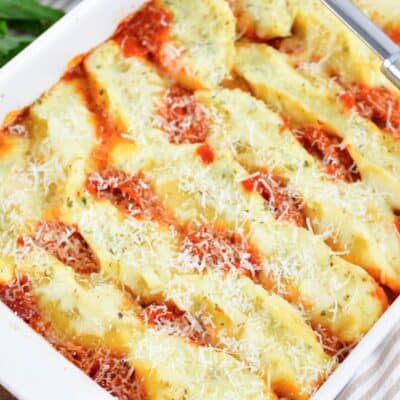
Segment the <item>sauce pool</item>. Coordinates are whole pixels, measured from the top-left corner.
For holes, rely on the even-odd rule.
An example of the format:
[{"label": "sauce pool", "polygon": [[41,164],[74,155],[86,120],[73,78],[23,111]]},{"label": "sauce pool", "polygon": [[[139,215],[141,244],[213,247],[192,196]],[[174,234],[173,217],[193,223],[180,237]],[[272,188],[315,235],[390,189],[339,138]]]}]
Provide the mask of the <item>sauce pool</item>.
[{"label": "sauce pool", "polygon": [[245,237],[236,233],[212,227],[207,225],[204,225],[188,232],[187,231],[181,246],[181,250],[191,261],[191,266],[195,268],[198,272],[211,268],[225,272],[238,272],[251,278],[256,280],[257,271],[261,269],[259,258],[255,250],[251,248]]},{"label": "sauce pool", "polygon": [[388,31],[388,35],[390,36],[392,40],[400,46],[400,28],[396,28],[398,29],[395,29]]},{"label": "sauce pool", "polygon": [[120,46],[123,52],[126,57],[135,56],[141,56],[152,61],[156,61],[160,62],[160,56],[163,44],[169,40],[170,26],[172,22],[172,14],[167,10],[158,6],[155,1],[150,1],[131,17],[121,23],[114,37],[116,41]]},{"label": "sauce pool", "polygon": [[77,226],[67,225],[60,221],[55,220],[39,224],[32,236],[33,242],[38,246],[46,250],[63,263],[73,268],[77,273],[86,274],[96,273],[100,271],[100,265],[96,256],[80,233]]},{"label": "sauce pool", "polygon": [[342,139],[332,134],[320,126],[311,126],[300,129],[294,131],[297,139],[307,151],[322,163],[328,175],[335,179],[342,180],[348,182],[355,182],[360,180],[361,176],[353,159],[343,143]]},{"label": "sauce pool", "polygon": [[161,221],[170,224],[171,222],[170,217],[158,198],[150,182],[143,173],[140,172],[135,175],[129,175],[124,172],[109,166],[101,172],[91,174],[87,177],[86,188],[96,199],[107,199],[122,211],[131,216],[138,219],[145,219]]},{"label": "sauce pool", "polygon": [[160,330],[164,330],[171,334],[185,337],[199,345],[205,345],[209,344],[208,336],[206,331],[203,327],[200,322],[196,320],[185,312],[180,310],[173,302],[164,302],[151,304],[145,308],[142,314],[142,318],[146,324]]},{"label": "sauce pool", "polygon": [[257,172],[241,182],[242,186],[246,191],[251,192],[257,191],[270,205],[270,208],[277,220],[281,218],[284,220],[295,224],[302,227],[306,226],[305,217],[302,212],[300,201],[290,196],[282,182],[276,177],[266,172]]},{"label": "sauce pool", "polygon": [[215,157],[213,149],[208,145],[206,144],[198,147],[196,151],[200,158],[204,164],[210,164],[214,161]]},{"label": "sauce pool", "polygon": [[209,133],[209,122],[205,106],[196,100],[194,93],[178,85],[175,85],[167,89],[164,96],[164,103],[159,111],[160,121],[160,127],[168,136],[169,141],[174,144],[184,144],[203,143],[206,139]]},{"label": "sauce pool", "polygon": [[74,342],[70,339],[62,338],[57,333],[51,324],[45,321],[41,313],[40,308],[32,291],[31,285],[27,277],[21,277],[10,282],[0,284],[0,300],[33,329],[51,344],[55,349],[76,366],[112,395],[121,400],[147,400],[147,395],[141,380],[128,361],[128,358],[123,354],[104,347],[89,348]]},{"label": "sauce pool", "polygon": [[370,120],[374,123],[381,129],[386,131],[392,134],[394,138],[400,140],[400,98],[395,93],[384,87],[377,87],[373,88],[365,85],[357,84],[353,84],[346,89],[346,93],[339,96],[339,99],[346,109],[355,109],[359,115]]}]

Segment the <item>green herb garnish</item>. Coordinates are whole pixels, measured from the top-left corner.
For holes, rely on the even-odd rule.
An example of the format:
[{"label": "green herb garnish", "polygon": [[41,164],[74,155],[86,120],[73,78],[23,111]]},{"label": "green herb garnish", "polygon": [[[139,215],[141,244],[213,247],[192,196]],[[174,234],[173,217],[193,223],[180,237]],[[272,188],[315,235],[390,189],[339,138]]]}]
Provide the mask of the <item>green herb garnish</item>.
[{"label": "green herb garnish", "polygon": [[62,11],[41,5],[35,0],[0,0],[0,67],[2,66],[27,46],[39,35],[65,14]]}]

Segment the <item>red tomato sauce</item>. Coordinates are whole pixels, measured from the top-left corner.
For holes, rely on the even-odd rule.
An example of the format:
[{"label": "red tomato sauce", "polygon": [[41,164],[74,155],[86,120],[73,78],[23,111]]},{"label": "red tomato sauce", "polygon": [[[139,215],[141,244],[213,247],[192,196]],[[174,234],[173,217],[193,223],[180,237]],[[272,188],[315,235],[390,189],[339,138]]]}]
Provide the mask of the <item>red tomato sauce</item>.
[{"label": "red tomato sauce", "polygon": [[396,229],[397,229],[400,235],[400,216],[396,216],[395,219],[394,224],[395,222]]},{"label": "red tomato sauce", "polygon": [[195,95],[190,91],[178,85],[174,85],[167,90],[164,96],[164,106],[158,111],[161,118],[160,126],[168,136],[170,142],[175,144],[196,143],[203,143],[206,139],[209,133],[209,120],[204,106],[196,100]]},{"label": "red tomato sauce", "polygon": [[68,81],[76,80],[78,83],[78,90],[86,104],[88,109],[92,115],[96,129],[96,133],[99,143],[94,149],[92,153],[92,157],[99,169],[105,168],[108,163],[110,150],[116,138],[120,137],[121,132],[124,132],[124,128],[120,127],[108,114],[104,104],[105,102],[103,98],[104,94],[104,89],[100,88],[97,84],[92,81],[86,69],[83,60],[80,63],[67,70],[62,79]]},{"label": "red tomato sauce", "polygon": [[361,176],[353,159],[348,151],[343,145],[342,139],[328,132],[321,127],[317,126],[318,127],[307,127],[303,129],[294,131],[298,140],[306,150],[322,163],[328,175],[335,179],[342,180],[348,182],[355,182],[360,180]]},{"label": "red tomato sauce", "polygon": [[280,116],[282,123],[281,127],[280,128],[280,133],[282,133],[286,131],[286,130],[290,128],[289,122],[287,118],[283,115],[280,115]]},{"label": "red tomato sauce", "polygon": [[287,38],[275,38],[268,41],[268,45],[272,46],[277,50],[283,53],[290,55],[299,55],[305,51],[304,42],[296,36],[292,36]]},{"label": "red tomato sauce", "polygon": [[1,130],[0,132],[0,158],[4,155],[6,155],[11,147],[12,147],[8,140],[3,136],[2,135]]},{"label": "red tomato sauce", "polygon": [[396,210],[395,212],[394,223],[397,230],[400,235],[400,211]]},{"label": "red tomato sauce", "polygon": [[203,225],[200,228],[187,232],[182,242],[181,251],[190,262],[190,266],[201,272],[208,268],[212,268],[226,272],[235,271],[255,279],[258,271],[261,269],[260,264],[259,257],[254,249],[252,249],[244,236],[236,233],[220,229],[214,229],[209,226]]},{"label": "red tomato sauce", "polygon": [[375,288],[371,293],[371,295],[377,299],[381,304],[382,309],[383,313],[388,307],[391,300],[389,296],[390,292],[386,293],[385,288],[380,286],[378,283],[375,283]]},{"label": "red tomato sauce", "polygon": [[344,360],[348,354],[350,350],[341,352],[339,352],[347,346],[339,340],[340,339],[329,331],[329,329],[320,325],[317,326],[313,326],[313,329],[316,333],[326,353],[332,356],[339,354],[338,357],[340,362]]},{"label": "red tomato sauce", "polygon": [[338,96],[341,103],[345,108],[345,109],[349,110],[353,109],[356,105],[356,102],[355,97],[348,93],[343,93]]},{"label": "red tomato sauce", "polygon": [[84,63],[84,61],[80,61],[78,64],[74,65],[74,64],[66,70],[64,74],[61,79],[61,80],[68,81],[72,81],[76,79],[82,79],[86,80],[88,79],[88,75],[85,68]]},{"label": "red tomato sauce", "polygon": [[392,40],[400,46],[400,28],[396,28],[398,29],[394,29],[387,32],[389,36],[390,36]]},{"label": "red tomato sauce", "polygon": [[83,356],[77,366],[80,368],[98,384],[106,390],[113,396],[120,400],[145,400],[148,398],[142,380],[129,362],[129,358],[119,353],[100,347],[101,348],[86,350],[83,354]]},{"label": "red tomato sauce", "polygon": [[205,345],[209,344],[209,339],[206,330],[196,318],[181,310],[174,304],[169,302],[152,304],[146,307],[143,312],[142,317],[145,323],[146,324],[160,330],[165,331],[172,335],[178,335],[189,339],[199,345]]},{"label": "red tomato sauce", "polygon": [[346,94],[340,96],[339,98],[347,109],[355,108],[359,115],[372,121],[381,129],[391,133],[395,138],[400,140],[400,98],[393,92],[386,88],[382,87],[372,88],[365,85],[357,84],[353,84],[347,88]]},{"label": "red tomato sauce", "polygon": [[6,305],[20,318],[26,323],[30,325],[34,330],[39,331],[44,328],[40,312],[39,307],[31,291],[30,285],[26,276],[6,284],[1,282],[0,287],[0,300]]},{"label": "red tomato sauce", "polygon": [[169,41],[170,31],[170,26],[172,22],[172,16],[170,12],[164,8],[159,7],[155,1],[151,1],[146,4],[130,17],[121,23],[115,34],[114,38],[120,46],[126,57],[135,56],[142,56],[152,61],[161,62],[160,58],[162,47],[165,42]]},{"label": "red tomato sauce", "polygon": [[80,233],[77,227],[73,225],[66,225],[60,221],[54,220],[39,224],[32,236],[33,242],[38,246],[46,250],[63,263],[73,268],[77,273],[84,274],[88,274],[95,273],[100,271],[100,265],[96,256]]},{"label": "red tomato sauce", "polygon": [[147,396],[142,381],[129,363],[126,356],[115,351],[103,347],[89,348],[76,343],[68,339],[62,338],[55,330],[50,323],[46,322],[42,316],[39,306],[33,294],[28,278],[24,277],[5,284],[0,284],[0,300],[4,303],[17,315],[34,330],[43,337],[59,352],[66,358],[90,377],[98,384],[105,389],[112,395],[121,400],[146,400]]},{"label": "red tomato sauce", "polygon": [[384,292],[384,298],[382,295],[380,291],[378,290],[373,294],[378,297],[380,300],[382,304],[382,308],[385,309],[390,305],[398,298],[399,294],[399,293],[394,291],[388,287],[387,286],[380,284],[382,285],[378,287]]},{"label": "red tomato sauce", "polygon": [[257,172],[241,182],[244,189],[249,192],[253,192],[256,191],[262,195],[264,199],[268,202],[273,213],[276,219],[282,219],[286,221],[291,222],[299,226],[305,227],[306,225],[305,217],[302,211],[301,201],[290,196],[287,191],[285,185],[281,182],[279,178],[266,172]]},{"label": "red tomato sauce", "polygon": [[250,41],[258,43],[262,43],[269,42],[268,39],[264,38],[261,38],[257,33],[255,27],[251,26],[247,27],[247,28],[243,34],[244,37]]},{"label": "red tomato sauce", "polygon": [[28,121],[30,112],[30,107],[25,107],[13,115],[10,121],[6,122],[5,126],[1,128],[0,135],[2,134],[8,136],[27,138],[31,137],[30,136],[30,132],[29,125]]},{"label": "red tomato sauce", "polygon": [[160,201],[151,184],[144,174],[140,172],[133,176],[129,175],[112,167],[108,167],[100,173],[92,173],[87,177],[86,187],[93,196],[99,199],[107,199],[121,210],[129,215],[138,219],[145,219],[156,220],[170,223],[170,218]]},{"label": "red tomato sauce", "polygon": [[204,164],[210,164],[214,161],[215,157],[214,151],[213,150],[209,145],[205,144],[198,147],[196,151],[198,155]]}]

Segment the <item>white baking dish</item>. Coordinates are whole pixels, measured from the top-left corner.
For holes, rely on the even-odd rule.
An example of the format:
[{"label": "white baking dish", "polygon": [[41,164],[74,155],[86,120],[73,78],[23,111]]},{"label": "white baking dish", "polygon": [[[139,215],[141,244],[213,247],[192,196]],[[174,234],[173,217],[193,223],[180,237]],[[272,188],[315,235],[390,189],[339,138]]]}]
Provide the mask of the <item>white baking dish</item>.
[{"label": "white baking dish", "polygon": [[[84,53],[110,36],[115,29],[119,21],[141,4],[144,0],[85,0],[76,8],[0,71],[0,121],[9,112],[31,103],[56,82],[65,69],[69,60],[80,53]],[[86,400],[111,399],[109,395],[50,347],[47,343],[0,303],[0,383],[22,400]],[[349,381],[360,365],[384,339],[396,324],[400,323],[400,299],[398,299],[335,372],[314,397],[313,400],[333,400]]]}]

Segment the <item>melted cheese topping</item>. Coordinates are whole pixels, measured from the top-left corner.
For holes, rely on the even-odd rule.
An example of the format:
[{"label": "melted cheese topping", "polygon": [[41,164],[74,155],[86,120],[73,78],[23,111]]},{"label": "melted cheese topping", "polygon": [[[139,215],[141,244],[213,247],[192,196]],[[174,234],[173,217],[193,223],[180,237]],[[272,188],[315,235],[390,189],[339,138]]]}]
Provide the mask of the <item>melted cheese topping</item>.
[{"label": "melted cheese topping", "polygon": [[191,2],[176,0],[160,0],[160,4],[172,12],[173,20],[171,27],[172,41],[165,44],[161,51],[164,57],[171,60],[167,68],[177,80],[191,87],[214,87],[228,76],[233,65],[234,54],[235,20],[227,3],[223,0],[207,0],[196,3],[195,11]]},{"label": "melted cheese topping", "polygon": [[[71,216],[72,222],[78,225],[82,234],[99,257],[104,271],[111,276],[118,276],[119,280],[141,296],[149,296],[160,291],[168,282],[177,266],[177,242],[174,238],[174,232],[166,227],[151,221],[139,221],[134,218],[127,219],[114,207],[106,202],[90,203],[80,211],[72,210]],[[162,260],[159,259],[162,253]]]},{"label": "melted cheese topping", "polygon": [[116,39],[127,57],[138,54],[154,61],[164,70],[170,74],[179,82],[192,88],[206,88],[214,87],[228,76],[233,65],[234,54],[235,24],[234,17],[227,3],[223,0],[209,0],[203,1],[196,6],[195,13],[191,3],[173,0],[158,0],[145,3],[134,16],[122,23],[116,35]]},{"label": "melted cheese topping", "polygon": [[397,6],[396,0],[388,0],[382,1],[378,3],[373,0],[355,0],[355,4],[358,6],[371,18],[381,26],[385,28],[393,26],[399,26],[400,16],[400,11]]},{"label": "melted cheese topping", "polygon": [[[24,300],[2,298],[29,324],[30,304],[35,305],[42,336],[108,391],[123,400],[248,399],[308,400],[350,348],[371,328],[387,306],[387,297],[374,278],[400,292],[398,212],[400,208],[399,147],[393,134],[357,113],[342,85],[388,85],[377,70],[377,60],[315,0],[232,1],[210,0],[199,2],[153,0],[121,24],[113,38],[93,50],[55,86],[30,107],[8,119],[0,130],[0,295],[7,296],[15,287]],[[334,161],[329,176],[320,161],[336,156],[327,147],[349,152],[346,167],[357,171],[355,182],[339,178]],[[361,0],[357,1],[388,30],[397,27],[382,8]],[[310,127],[332,136],[329,145],[310,143],[322,137],[308,136],[309,146],[301,146],[299,135]],[[380,101],[379,118],[393,113]],[[244,34],[249,41],[275,40],[268,45],[239,40]],[[297,218],[288,218],[289,206],[297,207]],[[92,354],[85,365],[85,350]]]},{"label": "melted cheese topping", "polygon": [[267,39],[289,36],[290,34],[294,16],[292,8],[288,1],[284,0],[228,0],[237,19],[237,28],[240,34],[245,34],[246,36]]},{"label": "melted cheese topping", "polygon": [[[263,399],[268,400],[277,399],[274,395],[267,391],[262,380],[249,372],[246,366],[225,354],[206,347],[198,347],[187,345],[180,339],[155,332],[148,329],[141,339],[132,345],[132,355],[136,361],[137,368],[140,373],[144,377],[149,398],[154,399],[183,399],[188,398],[196,400],[201,400],[205,398],[218,400],[222,398],[233,399]],[[150,365],[148,359],[152,360]]]},{"label": "melted cheese topping", "polygon": [[298,193],[307,205],[305,212],[310,219],[315,232],[323,236],[339,251],[347,254],[352,261],[368,270],[382,282],[388,284],[395,289],[400,287],[400,245],[392,211],[382,195],[373,190],[364,182],[350,184],[341,181],[328,179],[313,159],[297,141],[292,133],[283,127],[281,118],[268,109],[263,103],[240,91],[223,90],[218,92],[201,92],[198,97],[209,106],[214,124],[213,133],[209,141],[217,147],[229,147],[237,159],[250,171],[264,168],[271,169],[287,179],[288,190],[295,194]]},{"label": "melted cheese topping", "polygon": [[[205,275],[192,275],[196,270],[183,255],[178,253],[177,237],[170,231],[150,221],[138,221],[132,218],[124,219],[110,204],[93,204],[83,210],[81,214],[74,212],[77,224],[87,240],[101,259],[104,272],[111,277],[116,277],[135,294],[143,298],[167,298],[193,315],[214,332],[214,341],[218,346],[250,364],[254,370],[261,370],[282,393],[288,394],[287,388],[310,394],[318,382],[334,364],[323,352],[313,333],[289,305],[277,296],[271,295],[245,277],[213,273]],[[248,331],[258,337],[257,345],[240,332],[248,324]],[[271,365],[282,365],[281,370],[271,370]],[[258,355],[258,348],[270,349]],[[297,355],[306,353],[308,357],[300,359]],[[282,306],[286,311],[282,317],[279,313]],[[254,297],[256,291],[258,296]]]},{"label": "melted cheese topping", "polygon": [[[232,208],[224,207],[224,212],[228,213],[233,211],[235,215],[229,219],[228,215],[221,219],[219,209],[228,204],[236,204],[237,200],[228,200],[227,193],[216,190],[216,185],[211,183],[210,175],[218,171],[217,175],[213,179],[220,181],[222,176],[226,187],[236,183],[227,181],[227,177],[231,179],[232,175],[232,163],[228,168],[215,161],[209,168],[200,169],[197,165],[189,168],[190,161],[183,155],[184,147],[177,148],[172,146],[171,151],[177,155],[171,160],[161,162],[166,156],[168,145],[164,144],[161,149],[157,146],[147,147],[133,158],[129,155],[129,163],[133,165],[127,169],[133,174],[142,169],[155,168],[153,179],[157,189],[159,181],[161,189],[166,191],[165,195],[167,208],[174,211],[176,216],[184,223],[197,219],[199,212],[193,196],[202,196],[198,201],[201,205],[201,215],[217,224],[220,220],[224,224],[228,222],[234,229],[247,223],[246,216],[250,213],[247,201],[239,202],[240,206]],[[176,165],[176,173],[183,177],[176,183],[172,176],[163,176],[171,171],[172,165]],[[378,301],[369,321],[373,321],[375,312],[379,313],[381,308]],[[178,192],[186,191],[192,196],[182,198]],[[186,153],[191,159],[195,158],[195,151]],[[115,162],[125,168],[125,164],[117,158]],[[297,147],[301,155],[307,159],[301,147]],[[336,310],[336,299],[329,307]],[[276,117],[275,126],[283,124]],[[236,178],[238,182],[246,176],[244,174]],[[147,139],[152,142],[154,138],[150,135]],[[158,160],[161,165],[154,164],[154,160]],[[325,265],[330,265],[328,260]],[[216,211],[210,211],[215,207]],[[344,293],[343,298],[348,296]],[[149,165],[148,160],[152,160]],[[278,281],[282,280],[280,276]]]},{"label": "melted cheese topping", "polygon": [[282,110],[296,121],[322,122],[332,131],[344,139],[344,143],[355,161],[364,179],[379,192],[386,194],[392,206],[396,207],[400,206],[399,199],[400,189],[397,178],[400,172],[399,144],[389,135],[379,130],[374,124],[350,111],[346,111],[337,99],[340,93],[329,81],[317,81],[295,69],[288,58],[274,49],[265,45],[239,43],[236,64],[236,69],[251,85],[256,94],[274,107]]},{"label": "melted cheese topping", "polygon": [[[35,277],[34,290],[40,301],[49,310],[51,306],[58,315],[58,321],[67,320],[68,330],[73,331],[75,335],[102,338],[111,333],[120,338],[119,346],[127,349],[134,368],[141,374],[148,398],[167,399],[184,398],[188,396],[193,399],[202,399],[204,395],[211,399],[220,399],[223,393],[233,399],[272,399],[273,395],[268,393],[262,380],[252,373],[243,365],[230,356],[212,349],[193,346],[181,339],[148,329],[144,330],[144,325],[132,311],[128,300],[120,290],[110,283],[99,281],[89,282],[77,277],[72,270],[39,250],[34,250],[26,261],[26,266],[21,267],[21,271],[28,272]],[[41,278],[45,271],[47,278]]]},{"label": "melted cheese topping", "polygon": [[[374,86],[382,85],[392,87],[392,85],[380,71],[381,60],[354,34],[343,24],[318,0],[292,0],[295,11],[295,17],[293,30],[302,41],[302,51],[297,54],[299,64],[304,62],[304,67],[314,72],[331,71],[340,76],[340,80],[351,83],[357,81]],[[362,6],[364,11],[373,11],[360,0],[358,5]],[[377,8],[382,9],[380,4]],[[388,3],[384,1],[379,3]]]},{"label": "melted cheese topping", "polygon": [[85,63],[89,74],[102,90],[103,101],[107,104],[110,115],[117,121],[124,121],[125,128],[124,137],[133,138],[140,142],[145,142],[149,136],[160,137],[160,132],[155,129],[154,134],[151,134],[156,125],[155,117],[162,103],[162,96],[166,88],[166,85],[153,66],[141,58],[137,57],[125,58],[117,44],[113,42],[108,42],[101,46],[88,57]]},{"label": "melted cheese topping", "polygon": [[[3,254],[17,261],[24,251],[17,246],[16,238],[27,233],[44,215],[46,210],[52,211],[53,207],[67,201],[69,191],[75,191],[82,181],[84,174],[84,168],[95,140],[95,135],[90,115],[81,98],[76,92],[73,84],[63,84],[59,85],[31,109],[31,114],[33,122],[32,139],[28,142],[18,142],[3,161],[9,165],[17,154],[24,157],[14,164],[5,175],[0,190],[0,197],[2,198],[0,218],[1,222],[0,240]],[[67,190],[65,186],[66,181],[70,183]],[[52,195],[57,192],[57,196]]]},{"label": "melted cheese topping", "polygon": [[304,325],[300,315],[294,312],[287,303],[275,295],[266,293],[261,286],[257,286],[246,278],[209,273],[204,275],[179,276],[169,282],[167,291],[175,302],[209,324],[212,336],[218,347],[226,349],[250,365],[253,370],[260,371],[263,376],[271,380],[272,387],[278,394],[299,397],[312,392],[315,385],[334,365],[334,361],[329,359],[321,350],[309,328]]},{"label": "melted cheese topping", "polygon": [[[138,170],[144,170],[151,178],[155,189],[167,208],[174,211],[175,217],[182,225],[205,221],[211,224],[220,224],[234,230],[242,229],[265,258],[264,269],[268,280],[272,280],[275,290],[295,302],[299,301],[307,307],[306,314],[317,324],[321,323],[345,341],[353,341],[367,330],[382,310],[380,302],[369,294],[377,289],[367,274],[358,268],[335,256],[319,237],[306,230],[287,223],[276,221],[271,213],[265,212],[262,197],[255,193],[245,193],[240,184],[246,176],[245,170],[235,162],[229,153],[220,151],[212,164],[204,165],[198,158],[194,146],[188,145],[174,146],[165,144],[162,148],[149,146],[127,159],[121,153],[114,153],[112,159],[117,165],[133,174]],[[362,315],[357,316],[360,304],[365,304],[364,308],[369,310],[369,317]],[[358,324],[348,324],[348,313],[358,320]],[[354,291],[354,286],[360,286],[361,290]],[[360,292],[360,297],[353,295]]]}]

